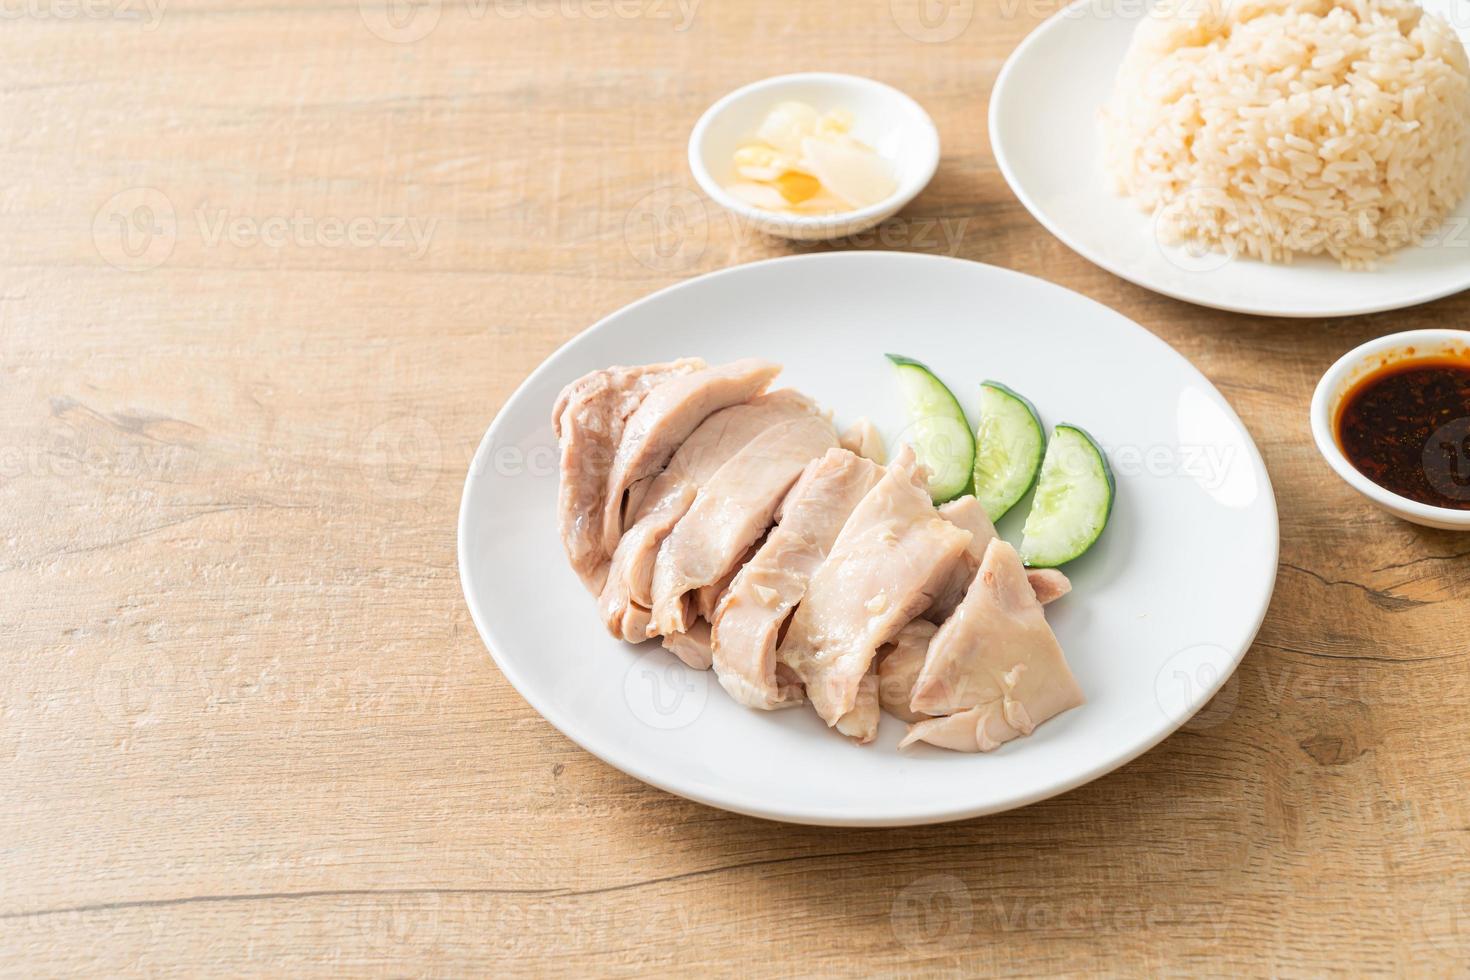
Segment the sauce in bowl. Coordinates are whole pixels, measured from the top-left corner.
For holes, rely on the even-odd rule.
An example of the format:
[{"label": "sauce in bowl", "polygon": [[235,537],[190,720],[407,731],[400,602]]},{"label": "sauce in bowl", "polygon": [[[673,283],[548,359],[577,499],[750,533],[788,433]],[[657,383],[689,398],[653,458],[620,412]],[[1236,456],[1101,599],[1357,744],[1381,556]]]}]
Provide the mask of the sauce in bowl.
[{"label": "sauce in bowl", "polygon": [[1470,357],[1447,355],[1408,358],[1384,364],[1356,382],[1343,398],[1336,419],[1336,440],[1350,463],[1375,484],[1409,499],[1433,506],[1470,510]]}]

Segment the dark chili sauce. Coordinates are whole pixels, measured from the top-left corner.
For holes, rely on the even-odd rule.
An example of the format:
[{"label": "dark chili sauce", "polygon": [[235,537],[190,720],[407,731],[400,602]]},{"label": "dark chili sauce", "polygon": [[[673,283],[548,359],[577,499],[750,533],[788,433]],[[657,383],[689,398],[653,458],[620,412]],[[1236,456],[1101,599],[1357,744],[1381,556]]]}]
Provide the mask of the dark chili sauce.
[{"label": "dark chili sauce", "polygon": [[1399,495],[1428,505],[1470,510],[1470,356],[1441,355],[1408,358],[1384,364],[1354,384],[1341,403],[1336,422],[1337,441],[1350,462],[1371,481]]}]

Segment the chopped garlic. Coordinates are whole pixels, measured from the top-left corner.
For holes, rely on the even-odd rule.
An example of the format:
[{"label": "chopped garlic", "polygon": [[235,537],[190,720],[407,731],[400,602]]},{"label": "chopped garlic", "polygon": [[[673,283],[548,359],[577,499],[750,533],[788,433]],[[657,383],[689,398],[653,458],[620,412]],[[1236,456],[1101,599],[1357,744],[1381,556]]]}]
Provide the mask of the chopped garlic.
[{"label": "chopped garlic", "polygon": [[817,135],[838,135],[848,133],[853,125],[854,119],[851,113],[845,110],[837,109],[828,112],[819,119],[816,129]]},{"label": "chopped garlic", "polygon": [[757,133],[759,139],[777,150],[790,155],[799,155],[802,139],[816,131],[821,118],[814,108],[804,103],[789,101],[777,104],[766,117]]},{"label": "chopped garlic", "polygon": [[822,114],[806,103],[784,102],[775,106],[759,127],[756,139],[736,149],[733,159],[735,179],[725,188],[743,201],[763,210],[794,214],[832,214],[874,205],[892,194],[897,185],[887,160],[849,134],[854,122],[852,114],[840,109]]},{"label": "chopped garlic", "polygon": [[872,597],[865,603],[864,608],[870,613],[875,615],[880,613],[888,606],[888,597],[885,593],[880,592]]},{"label": "chopped garlic", "polygon": [[736,174],[746,179],[754,181],[774,181],[792,169],[792,162],[768,146],[756,144],[744,146],[737,150],[734,156]]}]

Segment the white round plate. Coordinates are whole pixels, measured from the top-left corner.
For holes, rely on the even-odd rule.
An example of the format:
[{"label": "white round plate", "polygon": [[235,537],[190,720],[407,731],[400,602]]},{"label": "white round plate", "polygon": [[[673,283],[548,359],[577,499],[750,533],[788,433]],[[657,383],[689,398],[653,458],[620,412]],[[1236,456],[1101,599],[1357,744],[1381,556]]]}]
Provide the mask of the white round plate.
[{"label": "white round plate", "polygon": [[[1470,199],[1462,203],[1430,243],[1404,249],[1374,271],[1347,271],[1328,258],[1309,258],[1283,266],[1166,246],[1157,239],[1153,219],[1113,192],[1103,169],[1098,113],[1111,95],[1116,74],[1147,4],[1121,4],[1114,0],[1078,0],[1033,31],[1014,52],[1001,71],[991,96],[989,125],[993,153],[1013,192],[1041,224],[1085,258],[1121,277],[1153,291],[1198,305],[1251,314],[1297,317],[1354,315],[1408,307],[1470,288]],[[1424,8],[1444,15],[1466,41],[1469,22],[1454,15],[1454,0],[1423,0]]]},{"label": "white round plate", "polygon": [[[841,251],[759,262],[700,277],[635,302],[570,341],[536,370],[501,409],[475,455],[463,494],[458,537],[461,579],[473,618],[501,671],[532,706],[563,733],[613,766],[665,790],[718,807],[767,818],[814,824],[884,826],[942,821],[1007,810],[1074,788],[1131,760],[1184,723],[1225,683],[1254,637],[1266,610],[1276,573],[1278,530],[1274,496],[1256,447],[1224,399],[1196,369],[1148,331],[1091,300],[1035,278],[977,263],[913,254]],[[786,365],[777,383],[794,386],[835,411],[839,425],[866,414],[890,435],[901,430],[902,409],[885,351],[902,352],[931,364],[973,414],[981,379],[999,379],[1031,397],[1048,425],[1065,420],[1085,425],[1109,451],[1118,480],[1110,527],[1091,551],[1066,567],[1075,590],[1046,611],[1089,702],[988,755],[962,755],[925,746],[898,752],[904,724],[885,715],[877,742],[861,748],[830,730],[807,707],[760,713],[732,702],[711,674],[685,668],[653,642],[636,647],[608,638],[589,596],[566,564],[555,523],[556,451],[549,415],[560,387],[591,369],[697,355],[711,362],[758,355]],[[1230,714],[1234,691],[1230,687],[1201,719],[1214,725]],[[1024,500],[998,529],[1014,543],[1029,505]]]}]

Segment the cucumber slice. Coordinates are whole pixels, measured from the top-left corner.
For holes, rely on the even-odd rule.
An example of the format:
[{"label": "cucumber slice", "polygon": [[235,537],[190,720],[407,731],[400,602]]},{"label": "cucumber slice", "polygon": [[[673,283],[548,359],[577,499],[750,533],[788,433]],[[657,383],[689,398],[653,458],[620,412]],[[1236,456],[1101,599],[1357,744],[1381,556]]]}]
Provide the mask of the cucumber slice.
[{"label": "cucumber slice", "polygon": [[1045,454],[1031,511],[1024,526],[1020,554],[1024,562],[1030,567],[1055,567],[1076,558],[1088,550],[1101,534],[1109,518],[1115,493],[1115,481],[1103,451],[1093,438],[1080,427],[1063,423],[1055,428]]},{"label": "cucumber slice", "polygon": [[922,363],[900,355],[886,354],[896,367],[910,422],[901,440],[912,444],[919,462],[929,468],[929,490],[934,503],[943,503],[969,491],[974,464],[975,441],[964,413],[952,392]]},{"label": "cucumber slice", "polygon": [[1003,384],[987,380],[982,383],[980,393],[980,421],[976,436],[976,451],[973,477],[975,494],[992,523],[996,522],[1020,500],[1034,483],[1042,462],[1045,440],[1042,423],[1031,402]]}]

